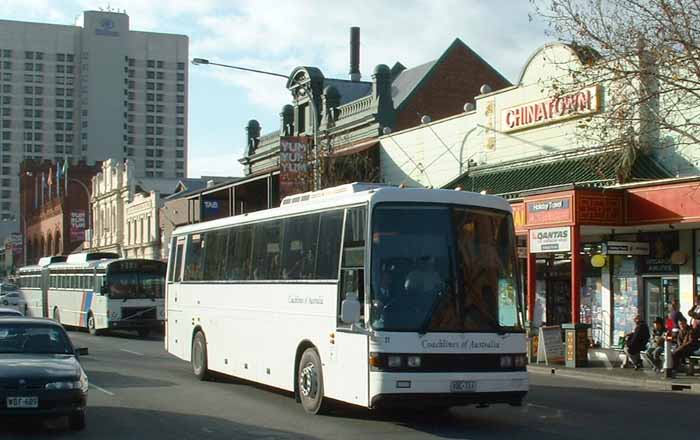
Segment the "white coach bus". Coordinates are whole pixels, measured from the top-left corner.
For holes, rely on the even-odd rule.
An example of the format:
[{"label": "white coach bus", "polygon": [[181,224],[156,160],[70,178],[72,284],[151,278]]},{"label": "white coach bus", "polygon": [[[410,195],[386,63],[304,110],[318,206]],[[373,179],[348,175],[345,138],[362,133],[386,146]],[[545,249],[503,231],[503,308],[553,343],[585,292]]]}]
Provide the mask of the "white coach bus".
[{"label": "white coach bus", "polygon": [[143,336],[156,329],[162,329],[164,318],[164,287],[166,264],[160,261],[139,259],[119,259],[117,254],[107,253],[80,253],[62,257],[62,261],[43,259],[35,266],[27,266],[19,270],[20,288],[27,302],[27,315],[51,318],[67,326],[83,328],[96,335],[112,329],[134,330]]},{"label": "white coach bus", "polygon": [[220,372],[293,392],[308,413],[319,413],[333,400],[369,407],[412,405],[442,409],[454,405],[505,403],[520,406],[529,388],[526,370],[526,339],[523,327],[512,215],[508,203],[501,198],[451,190],[407,189],[367,184],[353,184],[285,198],[281,207],[178,228],[173,234],[166,286],[166,350],[191,363],[195,374],[202,380],[211,372]]}]

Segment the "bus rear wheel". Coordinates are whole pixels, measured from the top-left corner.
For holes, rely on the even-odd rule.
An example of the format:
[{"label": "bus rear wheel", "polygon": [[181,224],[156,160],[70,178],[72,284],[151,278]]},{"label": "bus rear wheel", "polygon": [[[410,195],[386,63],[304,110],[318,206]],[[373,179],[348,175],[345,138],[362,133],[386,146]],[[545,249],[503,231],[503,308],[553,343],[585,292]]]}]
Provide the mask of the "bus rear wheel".
[{"label": "bus rear wheel", "polygon": [[305,411],[310,414],[321,414],[327,411],[327,403],[324,398],[324,392],[323,377],[320,357],[315,348],[309,348],[304,351],[301,357],[298,367],[297,379],[299,399]]},{"label": "bus rear wheel", "polygon": [[207,350],[206,339],[202,331],[198,331],[195,335],[192,345],[192,365],[194,374],[202,381],[209,379],[209,374],[207,358]]}]

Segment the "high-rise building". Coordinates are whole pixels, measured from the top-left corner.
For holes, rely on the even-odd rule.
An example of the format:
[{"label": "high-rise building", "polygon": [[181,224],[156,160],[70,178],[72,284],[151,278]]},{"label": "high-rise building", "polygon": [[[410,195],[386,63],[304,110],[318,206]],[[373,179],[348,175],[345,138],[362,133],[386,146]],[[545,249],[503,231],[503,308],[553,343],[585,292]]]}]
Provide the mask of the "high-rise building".
[{"label": "high-rise building", "polygon": [[186,177],[187,162],[188,54],[188,36],[129,30],[128,14],[109,11],[84,11],[82,26],[60,25],[0,20],[0,221],[16,220],[19,215],[19,181],[20,163],[25,159],[84,160],[88,163],[106,159],[127,160],[136,177],[172,178]]}]

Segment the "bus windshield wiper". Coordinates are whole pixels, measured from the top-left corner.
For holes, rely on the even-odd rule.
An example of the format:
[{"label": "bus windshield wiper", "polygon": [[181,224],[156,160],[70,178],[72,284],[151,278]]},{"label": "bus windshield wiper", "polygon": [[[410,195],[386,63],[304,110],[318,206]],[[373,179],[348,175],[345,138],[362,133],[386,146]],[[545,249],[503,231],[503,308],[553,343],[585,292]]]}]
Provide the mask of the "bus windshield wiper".
[{"label": "bus windshield wiper", "polygon": [[437,294],[432,303],[428,313],[422,323],[417,333],[422,336],[426,334],[429,326],[432,321],[434,314],[438,307],[441,303],[443,298],[447,296],[442,290],[437,292]]}]

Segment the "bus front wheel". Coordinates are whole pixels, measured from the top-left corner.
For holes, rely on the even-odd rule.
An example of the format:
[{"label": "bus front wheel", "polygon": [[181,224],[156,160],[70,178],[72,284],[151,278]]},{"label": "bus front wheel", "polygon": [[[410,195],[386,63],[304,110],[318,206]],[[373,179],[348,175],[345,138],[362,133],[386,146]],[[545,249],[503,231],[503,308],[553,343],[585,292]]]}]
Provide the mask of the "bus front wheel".
[{"label": "bus front wheel", "polygon": [[192,348],[192,365],[194,374],[202,381],[207,380],[209,376],[207,357],[207,349],[206,340],[202,331],[198,331],[193,339]]},{"label": "bus front wheel", "polygon": [[297,374],[298,390],[300,401],[305,411],[310,414],[320,414],[326,411],[327,407],[326,402],[324,402],[324,395],[323,377],[320,357],[315,348],[308,348],[303,353],[300,360]]}]

